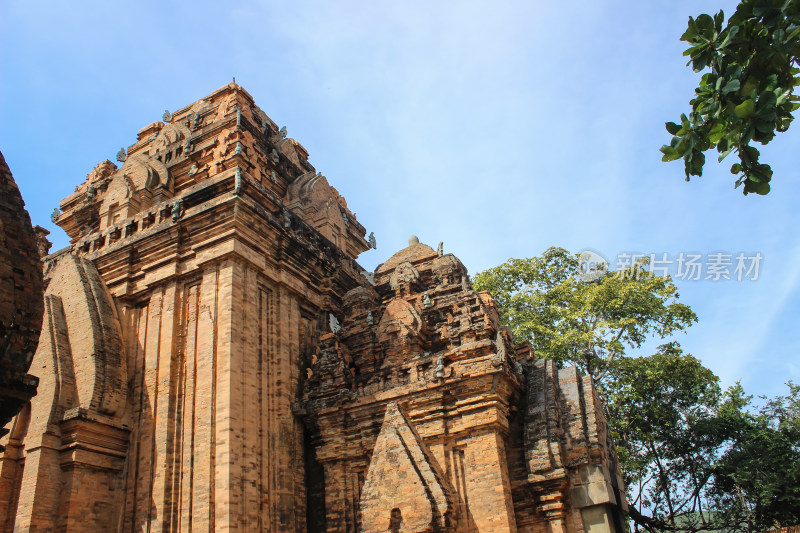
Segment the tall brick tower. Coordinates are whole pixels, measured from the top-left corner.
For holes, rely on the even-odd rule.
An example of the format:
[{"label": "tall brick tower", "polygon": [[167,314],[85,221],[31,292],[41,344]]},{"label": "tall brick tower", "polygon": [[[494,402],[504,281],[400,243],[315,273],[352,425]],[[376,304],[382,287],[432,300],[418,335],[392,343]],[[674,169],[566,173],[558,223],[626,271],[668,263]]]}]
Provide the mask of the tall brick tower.
[{"label": "tall brick tower", "polygon": [[624,501],[601,410],[590,381],[536,360],[499,325],[491,297],[473,292],[465,269],[455,257],[414,241],[370,274],[354,260],[372,244],[342,197],[309,163],[307,151],[263,113],[235,82],[139,131],[137,142],[117,155],[121,167],[104,160],[62,204],[57,222],[69,234],[72,246],[46,258],[43,333],[29,372],[40,378],[39,392],[4,442],[10,447],[0,463],[0,494],[12,495],[0,509],[0,529],[18,531],[120,532],[193,531],[280,532],[419,531],[466,532],[612,531]]}]

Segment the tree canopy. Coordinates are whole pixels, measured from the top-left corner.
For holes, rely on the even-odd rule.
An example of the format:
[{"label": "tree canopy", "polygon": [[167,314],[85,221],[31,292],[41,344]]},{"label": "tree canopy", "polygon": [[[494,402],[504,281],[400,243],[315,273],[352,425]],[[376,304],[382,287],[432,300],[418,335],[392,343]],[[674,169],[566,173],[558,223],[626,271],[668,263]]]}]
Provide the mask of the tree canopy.
[{"label": "tree canopy", "polygon": [[503,264],[477,274],[472,281],[476,287],[490,292],[497,303],[504,323],[511,327],[516,339],[529,342],[537,356],[576,366],[584,373],[592,376],[596,382],[605,378],[613,362],[629,348],[639,348],[651,334],[663,338],[691,325],[697,318],[691,309],[678,301],[677,288],[668,277],[653,276],[645,270],[646,261],[639,262],[622,271],[607,272],[591,283],[581,280],[581,258],[555,246],[547,250],[541,256],[528,259],[512,259]]},{"label": "tree canopy", "polygon": [[[550,248],[539,257],[512,260],[474,276],[475,289],[489,291],[497,303],[503,323],[511,328],[517,340],[530,342],[535,357],[553,359],[560,365],[569,364],[592,376],[604,403],[609,426],[615,441],[630,505],[630,515],[635,530],[692,532],[718,530],[753,532],[800,522],[800,395],[800,388],[789,383],[790,395],[769,400],[761,410],[753,414],[750,400],[738,384],[723,392],[716,375],[692,355],[685,353],[671,335],[684,330],[697,320],[693,310],[679,302],[677,289],[669,277],[652,275],[645,260],[614,273],[601,268],[588,277],[584,258],[559,248]],[[652,354],[630,354],[652,337],[667,341]]]},{"label": "tree canopy", "polygon": [[778,525],[800,525],[800,386],[789,382],[789,395],[761,399],[766,402],[755,414],[740,410],[729,415],[733,420],[730,444],[716,465],[711,493],[716,507],[729,524],[744,526],[750,531],[765,531]]},{"label": "tree canopy", "polygon": [[620,464],[630,499],[631,516],[635,524],[649,530],[694,530],[708,524],[712,517],[709,491],[715,463],[731,434],[720,416],[722,405],[730,399],[730,393],[723,395],[716,375],[695,358],[683,352],[678,343],[672,342],[659,347],[652,356],[623,358],[616,364],[605,387],[609,427],[616,443]]},{"label": "tree canopy", "polygon": [[689,17],[688,28],[681,38],[691,46],[683,53],[690,58],[689,63],[696,72],[707,70],[696,89],[689,114],[682,114],[679,123],[668,122],[665,127],[673,137],[669,145],[662,146],[663,161],[684,160],[686,180],[702,175],[706,151],[716,148],[721,162],[728,154],[735,153],[740,160],[731,166],[731,173],[736,176],[735,187],[743,186],[743,193],[768,194],[773,171],[769,165],[760,161],[760,152],[752,143],[768,144],[780,132],[787,131],[793,118],[792,113],[800,107],[799,99],[793,92],[800,80],[800,0],[742,0],[726,24],[723,11],[714,15],[702,14],[695,18]]}]

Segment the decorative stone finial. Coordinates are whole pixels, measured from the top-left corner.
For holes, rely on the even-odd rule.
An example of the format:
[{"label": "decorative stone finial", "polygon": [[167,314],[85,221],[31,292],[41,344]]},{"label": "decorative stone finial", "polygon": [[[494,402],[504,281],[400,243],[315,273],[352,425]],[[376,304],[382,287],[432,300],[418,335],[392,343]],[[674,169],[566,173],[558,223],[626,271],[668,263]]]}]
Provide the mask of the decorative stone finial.
[{"label": "decorative stone finial", "polygon": [[182,200],[177,200],[172,206],[171,213],[173,222],[175,222],[182,217],[185,211],[182,204]]},{"label": "decorative stone finial", "polygon": [[441,354],[436,361],[436,365],[434,369],[434,379],[440,380],[444,378],[444,359]]},{"label": "decorative stone finial", "polygon": [[496,354],[490,358],[492,363],[495,367],[500,367],[505,361],[507,356],[505,343],[504,338],[502,332],[498,332],[496,338],[495,344],[496,350]]},{"label": "decorative stone finial", "polygon": [[60,214],[60,212],[59,208],[55,208],[53,212],[51,214],[51,222],[55,223],[57,220]]},{"label": "decorative stone finial", "polygon": [[237,166],[235,172],[235,180],[234,195],[238,196],[241,192],[242,184],[242,179],[241,170],[239,166]]},{"label": "decorative stone finial", "polygon": [[437,253],[439,257],[443,256],[443,242],[440,241],[437,248]]},{"label": "decorative stone finial", "polygon": [[40,258],[46,257],[49,253],[50,248],[52,247],[52,243],[46,238],[50,233],[48,230],[36,224],[33,229],[36,236],[37,246]]},{"label": "decorative stone finial", "polygon": [[428,293],[424,293],[422,299],[423,304],[425,308],[429,308],[432,307],[432,302]]},{"label": "decorative stone finial", "polygon": [[419,238],[415,235],[411,235],[408,240],[409,246],[412,246],[420,243]]},{"label": "decorative stone finial", "polygon": [[280,136],[285,139],[287,136],[287,130],[286,126],[283,126],[279,131]]},{"label": "decorative stone finial", "polygon": [[368,237],[368,241],[370,248],[375,249],[377,249],[377,244],[374,232],[370,232],[369,236]]},{"label": "decorative stone finial", "polygon": [[127,153],[124,147],[120,149],[120,150],[116,155],[116,160],[120,162],[124,162],[127,158]]},{"label": "decorative stone finial", "polygon": [[330,313],[329,314],[329,324],[331,331],[335,334],[340,332],[341,328],[340,324],[338,320],[332,312]]},{"label": "decorative stone finial", "polygon": [[172,117],[171,112],[170,114],[169,110],[165,110],[162,116],[162,121],[166,123],[171,121]]}]

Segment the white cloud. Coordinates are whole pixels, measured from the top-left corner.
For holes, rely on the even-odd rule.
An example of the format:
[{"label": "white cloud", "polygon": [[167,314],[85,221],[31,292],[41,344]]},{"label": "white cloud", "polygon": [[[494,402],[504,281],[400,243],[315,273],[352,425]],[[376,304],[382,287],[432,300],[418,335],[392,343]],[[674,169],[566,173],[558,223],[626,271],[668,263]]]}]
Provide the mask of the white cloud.
[{"label": "white cloud", "polygon": [[[410,232],[434,246],[441,240],[474,272],[509,258],[536,255],[552,244],[574,249],[593,247],[605,252],[761,251],[767,260],[798,264],[797,251],[783,249],[794,241],[799,190],[793,182],[800,137],[795,131],[779,136],[764,154],[775,164],[775,192],[766,198],[744,198],[732,190],[732,176],[710,156],[705,177],[684,185],[680,163],[661,164],[658,147],[669,139],[662,125],[686,110],[697,76],[684,67],[680,37],[688,15],[735,5],[734,1],[584,2],[568,5],[521,2],[354,2],[278,2],[83,3],[66,7],[46,2],[6,2],[0,22],[0,145],[24,193],[35,222],[49,226],[49,212],[97,163],[133,141],[137,129],[158,118],[163,110],[183,106],[237,77],[264,110],[309,150],[312,162],[343,193],[363,224],[378,235],[379,251],[363,255],[364,266],[373,267],[404,245]],[[684,339],[688,347],[729,380],[747,371],[766,348],[781,355],[776,367],[800,364],[777,345],[791,346],[791,328],[776,329],[786,313],[795,314],[796,270],[745,287],[732,283],[681,287],[686,301],[702,310],[701,321]],[[763,375],[752,387],[769,388]]]}]

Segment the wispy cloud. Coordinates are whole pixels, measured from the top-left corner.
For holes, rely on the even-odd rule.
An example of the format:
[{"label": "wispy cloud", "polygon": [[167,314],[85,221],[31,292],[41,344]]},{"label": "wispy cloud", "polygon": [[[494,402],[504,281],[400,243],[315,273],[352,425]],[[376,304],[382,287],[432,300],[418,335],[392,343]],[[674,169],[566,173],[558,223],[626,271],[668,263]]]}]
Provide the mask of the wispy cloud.
[{"label": "wispy cloud", "polygon": [[794,248],[800,189],[793,184],[800,136],[794,129],[763,151],[775,167],[775,192],[766,198],[744,198],[734,191],[726,167],[710,161],[704,177],[684,185],[680,163],[661,164],[658,147],[669,139],[662,125],[687,109],[697,75],[685,68],[679,37],[690,14],[735,6],[735,1],[586,2],[576,5],[523,2],[352,2],[150,2],[64,4],[11,0],[0,9],[0,148],[10,163],[35,221],[52,229],[58,247],[67,241],[49,222],[49,213],[98,162],[134,140],[137,129],[159,118],[163,110],[183,106],[237,77],[263,109],[311,152],[311,161],[345,196],[361,222],[378,236],[379,250],[362,255],[364,266],[373,267],[405,244],[410,232],[433,245],[442,240],[474,273],[509,258],[537,255],[550,245],[615,252],[760,251],[765,257],[764,278],[752,284],[682,284],[682,299],[699,310],[702,321],[687,334],[683,343],[728,381],[747,376],[756,392],[769,389],[776,379],[752,368],[766,357],[788,374],[799,366],[789,317],[797,316],[798,251]]}]

